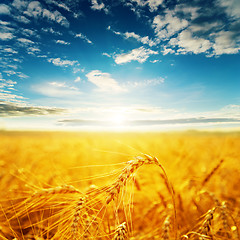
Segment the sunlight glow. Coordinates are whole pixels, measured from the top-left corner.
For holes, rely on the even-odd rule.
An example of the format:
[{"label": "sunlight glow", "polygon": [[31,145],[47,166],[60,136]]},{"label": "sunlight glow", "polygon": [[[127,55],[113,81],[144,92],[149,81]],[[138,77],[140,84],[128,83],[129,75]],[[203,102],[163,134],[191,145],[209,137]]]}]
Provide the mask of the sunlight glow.
[{"label": "sunlight glow", "polygon": [[123,126],[126,120],[126,118],[123,113],[117,113],[111,118],[111,122],[116,126]]}]

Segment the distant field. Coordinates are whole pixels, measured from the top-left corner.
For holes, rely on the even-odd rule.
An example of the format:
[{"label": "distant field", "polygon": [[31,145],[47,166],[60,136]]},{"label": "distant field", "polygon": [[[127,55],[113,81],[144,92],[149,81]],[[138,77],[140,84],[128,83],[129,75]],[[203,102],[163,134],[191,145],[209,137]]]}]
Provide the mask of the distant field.
[{"label": "distant field", "polygon": [[239,239],[240,215],[240,133],[205,133],[199,132],[169,133],[85,133],[43,132],[6,132],[2,131],[0,137],[0,239],[33,239],[37,240],[48,239],[111,239],[120,240],[129,239],[133,240],[168,239]]}]

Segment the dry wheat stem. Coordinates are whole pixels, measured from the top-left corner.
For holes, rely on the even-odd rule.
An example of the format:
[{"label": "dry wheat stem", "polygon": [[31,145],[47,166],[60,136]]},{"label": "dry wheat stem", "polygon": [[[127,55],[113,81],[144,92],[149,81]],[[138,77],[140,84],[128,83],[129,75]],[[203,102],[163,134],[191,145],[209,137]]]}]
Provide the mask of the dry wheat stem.
[{"label": "dry wheat stem", "polygon": [[207,176],[206,174],[206,176],[202,182],[201,187],[205,186],[205,185],[216,172],[220,167],[224,161],[224,159],[221,159],[218,163],[211,171]]},{"label": "dry wheat stem", "polygon": [[32,197],[41,197],[47,195],[61,194],[65,194],[80,193],[80,191],[71,185],[61,185],[63,186],[58,186],[53,188],[43,189],[40,190],[33,193]]}]

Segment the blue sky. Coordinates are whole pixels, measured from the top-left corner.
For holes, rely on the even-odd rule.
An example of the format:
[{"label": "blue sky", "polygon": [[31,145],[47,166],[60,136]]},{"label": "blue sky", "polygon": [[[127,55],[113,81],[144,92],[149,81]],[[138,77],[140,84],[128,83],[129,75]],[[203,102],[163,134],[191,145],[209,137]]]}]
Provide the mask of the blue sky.
[{"label": "blue sky", "polygon": [[199,129],[229,129],[240,127],[240,55],[240,0],[215,0],[211,1],[199,0],[105,0],[45,0],[37,1],[15,0],[1,0],[0,7],[0,128],[7,129],[122,130],[132,130]]}]

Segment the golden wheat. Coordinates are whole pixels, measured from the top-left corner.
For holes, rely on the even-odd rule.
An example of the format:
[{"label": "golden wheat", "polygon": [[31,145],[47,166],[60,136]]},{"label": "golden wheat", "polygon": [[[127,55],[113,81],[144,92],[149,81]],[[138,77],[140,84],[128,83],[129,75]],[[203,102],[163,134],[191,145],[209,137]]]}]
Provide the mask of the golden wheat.
[{"label": "golden wheat", "polygon": [[240,196],[238,188],[240,180],[239,158],[240,148],[240,136],[236,134],[202,134],[198,133],[172,134],[156,134],[150,133],[140,134],[80,133],[82,134],[64,133],[1,133],[0,138],[0,239],[33,240],[74,240],[90,239],[97,240],[117,239],[146,240],[159,239],[170,240],[188,239],[239,240],[240,208]]}]

